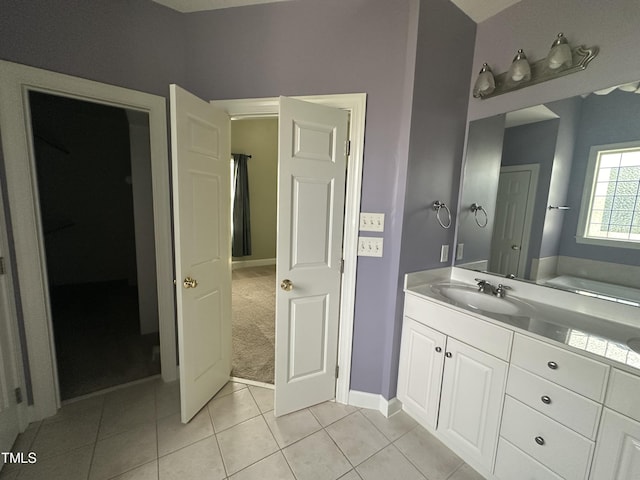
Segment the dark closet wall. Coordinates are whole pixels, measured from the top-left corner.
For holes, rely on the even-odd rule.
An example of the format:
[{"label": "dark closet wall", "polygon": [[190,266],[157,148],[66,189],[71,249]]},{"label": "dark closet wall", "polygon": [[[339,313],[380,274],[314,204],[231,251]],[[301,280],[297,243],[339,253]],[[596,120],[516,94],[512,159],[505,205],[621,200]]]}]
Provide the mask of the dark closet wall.
[{"label": "dark closet wall", "polygon": [[118,280],[125,280],[133,286],[136,282],[136,266],[129,134],[129,125],[125,110],[92,103],[39,93],[31,93],[30,97],[41,213],[42,214],[49,281],[52,286]]}]

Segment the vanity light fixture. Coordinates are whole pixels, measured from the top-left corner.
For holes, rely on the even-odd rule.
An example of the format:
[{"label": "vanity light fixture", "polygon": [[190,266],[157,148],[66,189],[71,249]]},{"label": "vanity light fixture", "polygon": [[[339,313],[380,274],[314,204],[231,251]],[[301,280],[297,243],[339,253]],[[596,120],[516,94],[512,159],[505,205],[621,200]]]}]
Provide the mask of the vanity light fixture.
[{"label": "vanity light fixture", "polygon": [[531,78],[531,68],[525,55],[523,49],[519,49],[516,54],[510,67],[508,73],[509,80],[515,82],[528,82]]},{"label": "vanity light fixture", "polygon": [[473,96],[477,98],[482,98],[494,92],[495,88],[495,80],[491,69],[487,63],[484,63],[476,81],[473,92]]},{"label": "vanity light fixture", "polygon": [[476,98],[485,99],[573,73],[584,70],[599,51],[598,46],[588,47],[582,45],[572,49],[564,34],[559,33],[546,57],[530,64],[522,48],[518,51],[508,71],[495,76],[491,72],[488,64],[484,63],[475,83],[472,95]]},{"label": "vanity light fixture", "polygon": [[555,70],[563,66],[571,65],[572,61],[572,52],[567,40],[563,33],[559,33],[556,39],[553,43],[547,57],[547,61],[549,68]]}]

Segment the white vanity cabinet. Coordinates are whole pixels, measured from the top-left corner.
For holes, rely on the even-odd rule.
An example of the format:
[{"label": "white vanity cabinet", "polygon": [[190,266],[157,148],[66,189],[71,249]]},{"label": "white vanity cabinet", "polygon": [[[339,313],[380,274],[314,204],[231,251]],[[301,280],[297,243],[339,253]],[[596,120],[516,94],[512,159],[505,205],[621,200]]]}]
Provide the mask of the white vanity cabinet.
[{"label": "white vanity cabinet", "polygon": [[397,395],[405,411],[425,427],[489,480],[640,480],[640,374],[617,367],[609,359],[581,353],[553,342],[431,300],[428,296],[406,290]]},{"label": "white vanity cabinet", "polygon": [[613,368],[605,402],[605,407],[598,436],[595,456],[590,476],[590,480],[640,480],[640,377],[618,370]]},{"label": "white vanity cabinet", "polygon": [[433,431],[474,467],[488,472],[492,470],[498,435],[508,365],[506,361],[511,344],[512,332],[476,318],[412,296],[407,294],[405,301],[405,314],[403,328],[398,383],[398,399],[402,401],[404,409],[424,426]]},{"label": "white vanity cabinet", "polygon": [[515,334],[500,433],[501,438],[495,468],[495,475],[502,480],[512,480],[513,466],[517,460],[534,466],[535,475],[530,476],[531,480],[543,480],[557,478],[572,480],[584,480],[588,478],[610,367],[605,364],[521,334]]},{"label": "white vanity cabinet", "polygon": [[435,429],[438,416],[446,339],[445,335],[405,316],[403,326],[397,396],[403,402],[403,408],[415,419],[424,425]]}]

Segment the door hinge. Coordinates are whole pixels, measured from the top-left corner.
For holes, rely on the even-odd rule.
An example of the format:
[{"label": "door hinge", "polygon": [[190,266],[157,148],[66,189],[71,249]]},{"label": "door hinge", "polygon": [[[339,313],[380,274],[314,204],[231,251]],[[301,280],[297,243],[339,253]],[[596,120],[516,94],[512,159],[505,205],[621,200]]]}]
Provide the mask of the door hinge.
[{"label": "door hinge", "polygon": [[4,257],[0,257],[0,275],[4,275],[6,273],[5,264],[5,259]]},{"label": "door hinge", "polygon": [[350,156],[351,147],[351,143],[349,139],[348,141],[347,139],[345,147],[345,152],[346,156]]},{"label": "door hinge", "polygon": [[341,274],[344,273],[344,259],[341,259],[340,264],[340,272]]},{"label": "door hinge", "polygon": [[22,388],[19,387],[15,388],[15,394],[16,402],[17,404],[21,404],[23,402],[23,398],[21,389]]},{"label": "door hinge", "polygon": [[339,378],[339,367],[340,366],[336,365],[335,372],[335,377],[336,379]]}]

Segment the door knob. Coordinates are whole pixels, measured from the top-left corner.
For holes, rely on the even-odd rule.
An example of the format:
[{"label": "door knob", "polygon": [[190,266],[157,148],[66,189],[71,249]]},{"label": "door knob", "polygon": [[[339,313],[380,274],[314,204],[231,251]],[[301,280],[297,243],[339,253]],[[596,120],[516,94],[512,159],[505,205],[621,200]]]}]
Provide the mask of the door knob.
[{"label": "door knob", "polygon": [[511,248],[512,250],[516,250],[516,251],[520,250],[521,246],[520,248],[520,245],[512,245]]},{"label": "door knob", "polygon": [[185,288],[196,288],[198,284],[198,282],[194,279],[190,277],[186,277],[183,282],[184,289]]},{"label": "door knob", "polygon": [[293,289],[293,285],[292,281],[288,279],[284,279],[281,283],[280,286],[282,290],[286,291],[290,291]]}]

